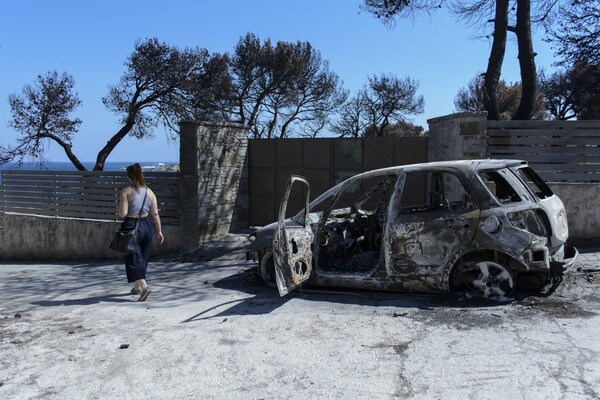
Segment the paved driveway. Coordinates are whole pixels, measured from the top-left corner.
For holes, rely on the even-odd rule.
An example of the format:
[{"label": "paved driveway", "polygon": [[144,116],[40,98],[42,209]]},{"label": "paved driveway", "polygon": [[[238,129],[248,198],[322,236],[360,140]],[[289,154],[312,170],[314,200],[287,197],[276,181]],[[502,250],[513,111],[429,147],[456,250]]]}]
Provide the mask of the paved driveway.
[{"label": "paved driveway", "polygon": [[208,261],[164,261],[151,263],[148,279],[154,291],[147,302],[138,303],[125,282],[123,266],[117,261],[58,264],[0,264],[0,399],[284,399],[307,398],[356,399],[429,399],[433,398],[514,399],[594,399],[600,397],[600,272],[600,252],[583,253],[577,271],[567,276],[557,289],[534,296],[523,295],[509,304],[437,295],[307,290],[280,299],[275,290],[259,284],[250,264],[237,254]]}]

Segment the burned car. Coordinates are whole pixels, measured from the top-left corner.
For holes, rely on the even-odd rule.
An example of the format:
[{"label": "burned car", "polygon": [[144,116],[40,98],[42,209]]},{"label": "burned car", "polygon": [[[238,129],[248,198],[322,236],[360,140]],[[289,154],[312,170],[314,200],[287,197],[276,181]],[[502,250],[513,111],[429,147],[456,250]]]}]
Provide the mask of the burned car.
[{"label": "burned car", "polygon": [[[309,203],[310,185],[304,177],[291,175],[281,201],[278,221],[254,231],[248,257],[257,261],[261,278],[268,283],[276,284],[281,297],[304,282],[311,285],[346,288],[429,292],[448,291],[472,292],[477,295],[501,298],[509,295],[515,288],[538,289],[573,265],[577,255],[576,249],[567,245],[568,233],[567,217],[563,203],[525,161],[488,159],[424,163],[379,169],[358,174],[336,185]],[[292,191],[301,194],[302,211],[287,219],[286,212]]]}]

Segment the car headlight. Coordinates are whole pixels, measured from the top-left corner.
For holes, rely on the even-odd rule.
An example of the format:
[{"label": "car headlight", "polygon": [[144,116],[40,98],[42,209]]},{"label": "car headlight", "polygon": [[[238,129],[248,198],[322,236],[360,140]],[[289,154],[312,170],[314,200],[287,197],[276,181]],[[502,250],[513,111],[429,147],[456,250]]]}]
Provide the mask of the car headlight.
[{"label": "car headlight", "polygon": [[557,215],[557,219],[558,225],[561,229],[566,230],[568,227],[568,223],[567,219],[566,212],[563,208]]}]

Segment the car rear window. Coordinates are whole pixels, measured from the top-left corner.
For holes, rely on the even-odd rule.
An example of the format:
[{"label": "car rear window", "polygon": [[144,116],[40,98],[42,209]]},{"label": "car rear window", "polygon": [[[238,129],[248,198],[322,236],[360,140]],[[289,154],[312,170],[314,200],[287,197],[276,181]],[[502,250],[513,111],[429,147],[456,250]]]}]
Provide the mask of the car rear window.
[{"label": "car rear window", "polygon": [[534,192],[539,199],[543,199],[551,197],[554,193],[552,191],[543,180],[532,168],[528,167],[516,168],[517,174],[528,186],[532,192]]},{"label": "car rear window", "polygon": [[514,203],[523,201],[514,189],[498,171],[483,171],[479,173],[482,180],[489,190],[497,199],[502,204]]}]

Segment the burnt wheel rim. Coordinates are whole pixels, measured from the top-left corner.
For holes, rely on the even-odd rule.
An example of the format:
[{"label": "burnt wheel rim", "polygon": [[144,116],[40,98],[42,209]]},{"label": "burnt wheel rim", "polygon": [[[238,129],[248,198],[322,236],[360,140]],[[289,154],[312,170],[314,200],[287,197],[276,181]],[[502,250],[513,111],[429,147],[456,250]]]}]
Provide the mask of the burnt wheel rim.
[{"label": "burnt wheel rim", "polygon": [[274,261],[273,252],[270,250],[265,251],[260,260],[260,275],[263,281],[270,284],[275,282],[275,276]]},{"label": "burnt wheel rim", "polygon": [[475,270],[479,272],[478,276],[471,281],[471,286],[485,298],[501,298],[511,293],[514,288],[514,280],[511,273],[506,268],[499,264],[491,262],[478,262],[476,266]]}]

